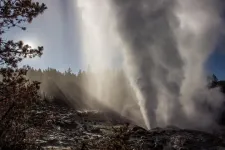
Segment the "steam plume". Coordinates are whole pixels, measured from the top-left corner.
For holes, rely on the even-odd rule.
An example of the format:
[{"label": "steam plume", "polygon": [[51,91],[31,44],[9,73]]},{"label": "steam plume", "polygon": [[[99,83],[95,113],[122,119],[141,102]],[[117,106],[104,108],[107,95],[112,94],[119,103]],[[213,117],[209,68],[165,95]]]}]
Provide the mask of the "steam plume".
[{"label": "steam plume", "polygon": [[[135,99],[139,106],[145,125],[149,129],[158,126],[163,126],[171,124],[177,125],[181,127],[197,128],[202,127],[208,127],[214,124],[214,120],[217,108],[222,104],[222,97],[217,90],[207,91],[206,86],[204,64],[208,57],[213,51],[217,38],[221,22],[220,20],[217,1],[213,0],[115,0],[100,0],[96,1],[90,0],[78,0],[79,6],[82,8],[81,12],[83,16],[83,49],[85,62],[91,63],[94,69],[98,70],[110,66],[115,62],[112,58],[122,55],[123,61],[123,66],[126,76],[135,92]],[[115,108],[115,103],[110,100],[110,86],[112,83],[109,79],[107,82],[103,81],[105,77],[103,76],[96,82],[99,89],[98,93],[91,90],[94,97],[119,111],[121,111]],[[216,111],[210,112],[202,106],[206,101]],[[132,114],[136,120],[142,116]],[[93,84],[88,84],[88,89],[93,89]],[[130,101],[126,101],[123,105],[129,105]]]}]

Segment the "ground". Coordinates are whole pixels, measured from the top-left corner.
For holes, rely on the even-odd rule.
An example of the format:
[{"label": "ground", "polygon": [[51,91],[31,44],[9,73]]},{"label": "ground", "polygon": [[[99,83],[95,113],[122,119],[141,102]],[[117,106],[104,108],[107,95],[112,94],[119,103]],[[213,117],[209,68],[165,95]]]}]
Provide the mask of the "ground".
[{"label": "ground", "polygon": [[76,150],[93,149],[111,150],[118,149],[128,149],[142,150],[144,149],[159,150],[225,150],[225,141],[221,131],[221,133],[213,134],[199,131],[180,129],[175,127],[157,128],[148,131],[142,128],[121,120],[108,120],[108,115],[102,112],[94,111],[77,111],[71,108],[70,108],[50,104],[39,107],[37,110],[33,110],[36,118],[41,120],[42,116],[48,116],[42,128],[38,131],[42,133],[40,138],[36,139],[36,144],[39,145],[44,149],[72,149]]}]

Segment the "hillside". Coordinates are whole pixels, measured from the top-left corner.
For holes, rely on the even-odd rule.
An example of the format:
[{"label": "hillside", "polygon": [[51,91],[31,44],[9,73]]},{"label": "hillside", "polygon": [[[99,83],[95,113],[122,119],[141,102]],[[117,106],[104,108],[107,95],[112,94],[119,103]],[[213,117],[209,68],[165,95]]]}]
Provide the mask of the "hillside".
[{"label": "hillside", "polygon": [[[124,118],[118,116],[112,117],[110,113],[106,113],[97,111],[76,111],[72,109],[51,104],[43,105],[32,111],[34,114],[33,122],[40,122],[44,125],[39,129],[34,127],[29,131],[37,130],[42,133],[39,139],[36,139],[36,145],[39,145],[43,149],[72,149],[76,150],[93,149],[112,150],[119,149],[133,150],[131,149],[139,150],[143,149],[160,150],[164,149],[169,150],[198,150],[202,149],[207,150],[219,150],[225,149],[225,140],[222,133],[223,132],[211,134],[199,131],[182,129],[174,127],[160,128],[156,128],[148,131],[143,128],[134,125]],[[43,122],[43,118],[47,116],[48,119]],[[28,131],[27,134],[31,134]]]}]

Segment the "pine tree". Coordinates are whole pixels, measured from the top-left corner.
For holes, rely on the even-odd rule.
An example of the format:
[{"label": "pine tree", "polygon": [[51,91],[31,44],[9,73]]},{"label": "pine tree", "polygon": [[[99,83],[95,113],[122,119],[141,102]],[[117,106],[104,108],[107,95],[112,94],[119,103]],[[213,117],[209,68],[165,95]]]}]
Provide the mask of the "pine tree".
[{"label": "pine tree", "polygon": [[214,73],[211,77],[210,75],[207,79],[208,81],[208,86],[209,88],[213,88],[217,86],[218,82],[218,79]]},{"label": "pine tree", "polygon": [[214,82],[218,82],[218,79],[214,73],[212,76],[212,81]]},{"label": "pine tree", "polygon": [[23,59],[28,57],[31,58],[42,55],[43,47],[41,46],[34,48],[28,45],[26,45],[21,41],[16,42],[12,40],[7,40],[3,38],[5,33],[14,27],[26,30],[25,23],[31,23],[33,19],[43,12],[47,8],[45,4],[41,4],[38,2],[34,2],[31,0],[0,0],[0,74],[2,77],[0,84],[0,110],[1,114],[0,119],[1,120],[0,127],[0,145],[1,149],[24,149],[23,145],[24,139],[24,135],[23,131],[28,128],[25,123],[25,116],[24,112],[37,100],[39,99],[38,93],[39,85],[40,83],[35,81],[31,82],[25,76],[30,66],[25,66],[21,68],[18,67],[18,63],[20,63]]}]

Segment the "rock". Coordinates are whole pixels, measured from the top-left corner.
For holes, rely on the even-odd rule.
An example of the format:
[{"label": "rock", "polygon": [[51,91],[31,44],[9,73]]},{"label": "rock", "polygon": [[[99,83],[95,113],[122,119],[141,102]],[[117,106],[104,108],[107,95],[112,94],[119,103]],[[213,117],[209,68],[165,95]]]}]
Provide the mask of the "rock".
[{"label": "rock", "polygon": [[101,133],[101,132],[100,128],[96,128],[89,130],[93,133]]},{"label": "rock", "polygon": [[133,132],[137,132],[135,133],[139,132],[140,134],[143,133],[147,132],[147,130],[143,128],[138,126],[135,126],[131,128],[130,131]]},{"label": "rock", "polygon": [[[180,129],[174,126],[168,126],[164,128],[155,128],[151,130],[147,130],[141,127],[133,125],[128,125],[124,124],[114,125],[109,123],[105,124],[101,122],[96,121],[97,119],[90,118],[90,120],[88,115],[86,118],[91,123],[87,123],[82,121],[82,117],[79,117],[74,110],[66,110],[62,109],[54,108],[56,106],[51,106],[45,107],[43,106],[37,110],[42,113],[38,113],[37,122],[42,119],[45,115],[40,115],[43,114],[54,116],[52,118],[51,125],[47,125],[42,128],[43,135],[36,141],[47,141],[38,143],[42,146],[54,146],[52,145],[68,146],[72,149],[75,148],[80,147],[83,142],[97,143],[97,147],[93,148],[91,144],[89,149],[98,149],[101,144],[103,147],[114,143],[122,143],[129,149],[133,149],[137,150],[141,149],[162,150],[225,150],[225,143],[223,138],[225,134],[220,133],[220,135],[211,134],[199,131],[193,130]],[[60,127],[60,131],[53,127],[57,126]],[[220,130],[221,132],[225,132],[224,130]],[[96,125],[93,123],[96,122]],[[113,128],[117,130],[113,130]]]}]

